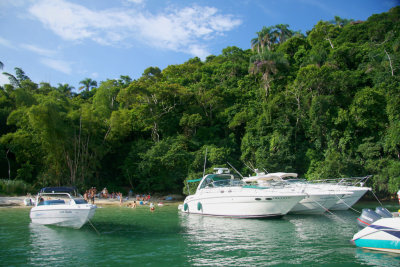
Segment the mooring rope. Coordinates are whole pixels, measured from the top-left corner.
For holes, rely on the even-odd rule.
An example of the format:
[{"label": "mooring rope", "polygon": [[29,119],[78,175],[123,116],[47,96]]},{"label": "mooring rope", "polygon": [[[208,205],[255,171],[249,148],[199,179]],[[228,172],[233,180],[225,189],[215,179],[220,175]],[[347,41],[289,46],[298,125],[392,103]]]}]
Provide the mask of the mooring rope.
[{"label": "mooring rope", "polygon": [[330,211],[328,210],[330,209],[328,209],[318,202],[318,201],[311,199],[311,200],[323,208],[325,211],[339,219],[340,221],[345,222],[345,221],[341,219],[341,218]]},{"label": "mooring rope", "polygon": [[100,237],[100,234],[93,224],[92,223],[90,219],[88,219],[88,221],[93,228]]},{"label": "mooring rope", "polygon": [[341,198],[335,193],[336,197],[340,200],[341,200],[343,204],[344,204],[349,208],[354,211],[361,214],[361,212],[355,209],[349,205]]},{"label": "mooring rope", "polygon": [[377,200],[381,206],[382,208],[383,206],[382,204],[377,197],[372,190],[370,190],[373,195]]}]

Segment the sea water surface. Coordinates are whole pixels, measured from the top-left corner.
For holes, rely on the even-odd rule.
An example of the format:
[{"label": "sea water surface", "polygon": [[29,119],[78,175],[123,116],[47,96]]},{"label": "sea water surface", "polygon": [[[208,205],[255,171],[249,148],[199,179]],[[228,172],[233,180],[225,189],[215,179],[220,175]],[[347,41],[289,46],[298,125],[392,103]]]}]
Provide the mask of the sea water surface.
[{"label": "sea water surface", "polygon": [[[208,217],[178,213],[177,204],[172,204],[157,208],[152,213],[147,206],[140,206],[135,209],[124,207],[109,206],[98,208],[92,222],[98,233],[88,224],[78,230],[66,228],[37,225],[31,223],[29,217],[30,208],[0,208],[0,266],[6,266],[172,266],[254,266],[285,265],[378,266],[400,266],[400,255],[361,249],[352,245],[349,241],[358,230],[356,219],[359,214],[351,210],[322,215],[288,215],[278,219],[239,219]],[[359,210],[364,207],[375,208],[377,203],[369,204],[361,203],[354,207]],[[384,205],[392,211],[397,210],[399,205],[394,204]]]}]

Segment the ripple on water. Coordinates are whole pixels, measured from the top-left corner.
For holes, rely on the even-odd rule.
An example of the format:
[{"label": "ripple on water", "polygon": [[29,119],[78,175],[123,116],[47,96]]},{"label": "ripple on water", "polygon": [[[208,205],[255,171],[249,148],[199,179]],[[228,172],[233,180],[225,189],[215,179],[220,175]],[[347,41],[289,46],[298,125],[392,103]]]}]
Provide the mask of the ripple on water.
[{"label": "ripple on water", "polygon": [[359,215],[354,212],[334,213],[337,215],[307,216],[291,215],[279,219],[255,220],[207,217],[177,213],[177,206],[164,206],[151,213],[147,207],[140,207],[133,209],[122,207],[108,207],[97,210],[92,222],[101,234],[99,236],[88,224],[79,230],[57,227],[50,227],[30,224],[29,209],[0,209],[0,263],[5,266],[38,265],[42,266],[71,265],[79,264],[83,266],[103,265],[172,266],[257,266],[295,264],[306,265],[355,265],[396,266],[400,261],[400,256],[361,250],[348,243],[357,230],[355,219]]}]

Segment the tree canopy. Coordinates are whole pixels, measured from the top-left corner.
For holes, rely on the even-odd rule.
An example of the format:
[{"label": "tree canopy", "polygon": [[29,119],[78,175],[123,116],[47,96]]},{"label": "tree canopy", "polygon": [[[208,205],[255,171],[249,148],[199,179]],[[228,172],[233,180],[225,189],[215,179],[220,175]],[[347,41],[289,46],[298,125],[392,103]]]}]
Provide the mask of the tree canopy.
[{"label": "tree canopy", "polygon": [[11,82],[0,89],[0,178],[22,180],[35,186],[75,185],[82,188],[89,186],[116,188],[133,187],[136,192],[182,192],[185,179],[197,178],[202,175],[205,151],[208,150],[207,167],[225,166],[228,161],[243,173],[250,174],[244,163],[273,172],[278,171],[296,172],[309,179],[373,175],[371,184],[378,193],[386,196],[397,192],[400,183],[400,7],[395,7],[388,12],[371,16],[367,21],[355,21],[336,17],[331,21],[320,21],[306,35],[290,30],[289,25],[283,24],[262,28],[250,42],[252,49],[244,50],[234,46],[225,48],[220,55],[211,55],[204,61],[194,57],[183,64],[171,65],[162,70],[153,66],[146,69],[140,78],[135,80],[123,75],[118,79],[97,82],[88,78],[82,80],[79,93],[74,93],[72,86],[65,84],[54,87],[47,83],[36,84],[19,68],[15,68],[15,74],[5,73]]}]

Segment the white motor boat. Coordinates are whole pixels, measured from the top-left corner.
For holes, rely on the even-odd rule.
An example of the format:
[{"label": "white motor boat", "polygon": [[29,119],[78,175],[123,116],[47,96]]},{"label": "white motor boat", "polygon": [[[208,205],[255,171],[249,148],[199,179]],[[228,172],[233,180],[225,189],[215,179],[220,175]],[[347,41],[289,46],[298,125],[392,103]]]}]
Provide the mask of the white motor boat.
[{"label": "white motor boat", "polygon": [[317,186],[322,189],[331,190],[344,190],[354,193],[350,195],[346,195],[339,199],[337,201],[329,210],[346,210],[350,208],[362,198],[367,192],[372,190],[371,188],[363,186],[371,176],[367,176],[363,177],[343,178],[335,179],[321,180],[313,182]]},{"label": "white motor boat", "polygon": [[283,179],[286,178],[296,178],[298,173],[283,173],[285,172],[270,173],[266,174],[255,169],[256,175],[243,179],[244,182],[249,183],[256,183],[260,186],[275,186],[279,185],[291,191],[305,193],[306,197],[303,199],[291,209],[289,213],[294,214],[322,214],[328,210],[337,203],[338,199],[342,198],[345,196],[352,195],[352,192],[336,189],[338,190],[330,190],[319,188],[304,182],[289,182]]},{"label": "white motor boat", "polygon": [[75,197],[73,188],[63,187],[48,187],[41,189],[36,198],[35,205],[30,212],[30,217],[33,223],[47,225],[54,225],[74,228],[79,229],[95,215],[96,205],[89,204],[82,198]]},{"label": "white motor boat", "polygon": [[384,251],[389,252],[400,253],[400,217],[393,217],[390,212],[383,208],[378,208],[374,211],[369,209],[363,209],[362,215],[358,219],[358,225],[361,227],[365,227],[353,236],[352,243],[359,247],[368,249]]},{"label": "white motor boat", "polygon": [[304,193],[292,192],[283,188],[271,188],[248,185],[241,180],[235,179],[233,175],[229,173],[229,169],[225,168],[215,168],[216,174],[209,174],[200,179],[194,180],[190,180],[187,182],[200,182],[198,186],[195,194],[187,196],[183,204],[178,207],[182,212],[206,215],[227,217],[248,218],[277,217],[287,214],[300,200],[304,199],[306,195]]}]

